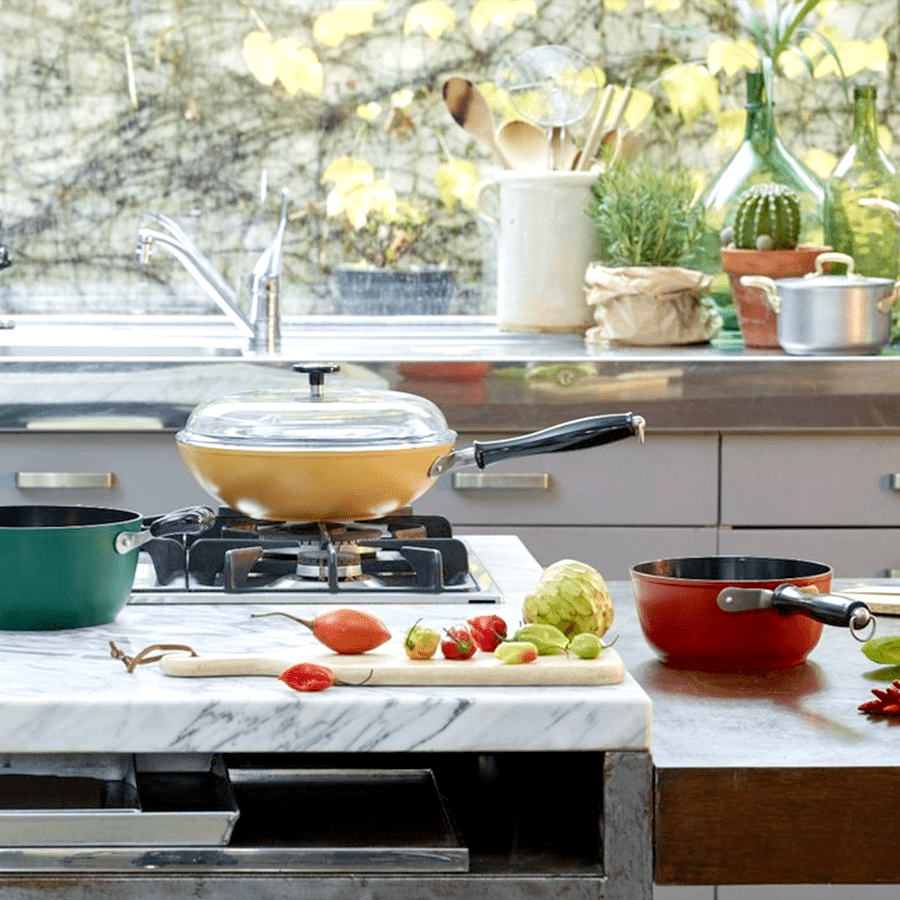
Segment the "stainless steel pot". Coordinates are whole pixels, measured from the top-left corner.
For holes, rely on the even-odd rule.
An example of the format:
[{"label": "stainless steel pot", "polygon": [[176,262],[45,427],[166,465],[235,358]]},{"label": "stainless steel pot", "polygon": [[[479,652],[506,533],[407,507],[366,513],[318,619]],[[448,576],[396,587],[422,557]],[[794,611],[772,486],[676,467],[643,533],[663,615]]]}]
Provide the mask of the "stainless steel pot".
[{"label": "stainless steel pot", "polygon": [[[763,276],[745,276],[740,279],[742,285],[761,288],[777,317],[778,343],[790,355],[869,355],[879,353],[890,341],[891,311],[897,300],[900,283],[887,278],[863,276],[855,273],[853,259],[844,253],[822,253],[816,258],[815,271],[807,276],[774,280]],[[823,275],[823,265],[828,262],[844,263],[847,267],[846,275]]]},{"label": "stainless steel pot", "polygon": [[200,485],[222,504],[257,519],[297,522],[320,522],[370,519],[388,515],[423,495],[444,472],[457,465],[486,465],[506,458],[591,447],[643,434],[643,419],[630,413],[594,416],[563,423],[531,434],[475,444],[467,449],[455,450],[456,433],[449,428],[439,408],[421,396],[385,390],[324,390],[324,375],[339,368],[330,364],[295,365],[294,369],[310,375],[310,392],[278,391],[243,392],[208,401],[197,407],[175,439],[183,459]]}]

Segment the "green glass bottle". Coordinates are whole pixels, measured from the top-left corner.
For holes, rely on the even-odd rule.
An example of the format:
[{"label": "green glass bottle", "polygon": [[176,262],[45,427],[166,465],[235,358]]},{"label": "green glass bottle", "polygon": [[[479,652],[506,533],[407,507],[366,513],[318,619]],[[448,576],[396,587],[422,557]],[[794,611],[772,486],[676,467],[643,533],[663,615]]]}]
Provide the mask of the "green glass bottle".
[{"label": "green glass bottle", "polygon": [[723,227],[733,220],[736,199],[748,186],[768,182],[783,184],[795,190],[800,195],[804,225],[801,231],[801,243],[821,243],[822,213],[824,190],[820,180],[789,152],[779,136],[774,118],[774,105],[767,102],[762,72],[758,71],[747,72],[747,113],[745,134],[741,144],[704,194],[703,201],[707,209],[708,220]]},{"label": "green glass bottle", "polygon": [[800,197],[802,220],[800,239],[801,244],[821,245],[823,236],[823,210],[824,190],[821,182],[811,171],[792,155],[779,136],[774,116],[774,105],[767,101],[762,71],[749,71],[746,76],[747,99],[746,104],[747,115],[744,137],[740,145],[703,194],[701,201],[706,208],[707,231],[701,257],[695,260],[696,267],[713,275],[713,293],[721,307],[730,304],[730,290],[727,278],[721,269],[719,236],[722,230],[733,222],[737,199],[745,189],[756,184],[771,182],[782,184],[795,190]]},{"label": "green glass bottle", "polygon": [[882,210],[860,205],[860,199],[871,197],[900,202],[900,190],[895,167],[879,145],[877,133],[876,104],[876,87],[870,84],[859,84],[855,86],[853,130],[850,145],[825,183],[824,221],[825,241],[834,249],[854,257],[856,271],[863,275],[896,278],[898,269],[898,231],[890,216]]}]

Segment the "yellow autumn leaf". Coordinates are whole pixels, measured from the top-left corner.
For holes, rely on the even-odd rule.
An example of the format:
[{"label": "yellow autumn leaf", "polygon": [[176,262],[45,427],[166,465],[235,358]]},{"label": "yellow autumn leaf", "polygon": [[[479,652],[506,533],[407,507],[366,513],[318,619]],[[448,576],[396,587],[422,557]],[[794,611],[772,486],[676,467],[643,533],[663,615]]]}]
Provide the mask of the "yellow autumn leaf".
[{"label": "yellow autumn leaf", "polygon": [[349,157],[340,157],[332,161],[327,167],[321,178],[322,183],[334,183],[326,198],[326,215],[330,217],[345,216],[352,227],[357,229],[362,228],[371,212],[389,213],[398,205],[395,191],[386,181],[376,179],[372,165],[366,160]]},{"label": "yellow autumn leaf", "polygon": [[742,69],[753,70],[759,66],[759,57],[756,45],[751,40],[735,40],[717,39],[710,43],[707,53],[707,67],[712,75],[722,70],[730,78]]},{"label": "yellow autumn leaf", "polygon": [[[888,58],[888,48],[884,38],[877,38],[871,41],[859,40],[842,41],[838,40],[832,41],[838,54],[845,76],[850,77],[866,69],[883,72],[887,70]],[[840,71],[835,60],[831,54],[825,53],[813,70],[814,77],[832,74],[839,75]]]},{"label": "yellow autumn leaf", "polygon": [[633,88],[632,93],[624,114],[624,119],[627,125],[632,128],[638,127],[648,116],[652,110],[654,105],[654,98],[650,93],[638,88]]},{"label": "yellow autumn leaf", "polygon": [[443,0],[425,0],[425,2],[415,3],[408,12],[404,24],[404,35],[409,35],[418,29],[424,31],[432,41],[437,42],[445,33],[453,31],[456,25],[456,14],[450,6]]},{"label": "yellow autumn leaf", "polygon": [[320,180],[324,184],[331,182],[338,184],[349,182],[362,182],[373,183],[375,179],[374,170],[370,162],[366,160],[352,157],[338,157],[331,161],[323,173]]},{"label": "yellow autumn leaf", "polygon": [[395,109],[402,109],[409,106],[415,97],[413,91],[407,88],[403,88],[392,93],[390,99],[391,107]]},{"label": "yellow autumn leaf", "polygon": [[827,178],[833,170],[838,160],[835,155],[826,150],[816,148],[812,148],[804,153],[802,157],[802,162],[816,175],[823,180]]},{"label": "yellow autumn leaf", "polygon": [[606,0],[603,8],[607,11],[620,13],[626,11],[628,4],[628,0]]},{"label": "yellow autumn leaf", "polygon": [[719,108],[718,82],[704,65],[678,65],[670,68],[663,74],[660,83],[673,109],[686,123],[690,123],[706,110],[716,114]]},{"label": "yellow autumn leaf", "polygon": [[249,33],[245,36],[243,47],[244,59],[252,75],[263,84],[270,86],[275,82],[277,75],[274,48],[274,42],[266,33],[257,30]]},{"label": "yellow autumn leaf", "polygon": [[644,7],[661,13],[674,11],[681,8],[681,0],[644,0]]},{"label": "yellow autumn leaf", "polygon": [[717,118],[717,129],[715,134],[714,145],[716,150],[723,151],[734,150],[741,144],[746,128],[746,111],[742,109],[728,109],[720,112]]},{"label": "yellow autumn leaf", "polygon": [[489,26],[493,25],[509,31],[513,30],[518,16],[537,17],[537,8],[535,0],[477,0],[470,15],[470,23],[473,31],[477,34],[482,34]]},{"label": "yellow autumn leaf", "polygon": [[373,30],[375,14],[387,8],[387,3],[382,0],[343,0],[332,10],[324,13],[317,18],[313,25],[313,38],[326,47],[337,47],[349,36],[366,34]]},{"label": "yellow autumn leaf", "polygon": [[457,202],[468,208],[473,210],[477,209],[476,198],[476,190],[481,178],[478,168],[469,160],[455,159],[440,165],[436,173],[436,180],[442,204],[449,209],[454,207]]},{"label": "yellow autumn leaf", "polygon": [[382,109],[381,105],[375,101],[371,101],[365,104],[361,104],[356,107],[355,113],[358,118],[371,123],[375,121],[381,113]]},{"label": "yellow autumn leaf", "polygon": [[315,52],[310,48],[303,45],[295,38],[282,38],[275,43],[274,48],[276,70],[278,79],[290,96],[294,96],[301,90],[313,96],[321,96],[324,84],[324,70]]}]

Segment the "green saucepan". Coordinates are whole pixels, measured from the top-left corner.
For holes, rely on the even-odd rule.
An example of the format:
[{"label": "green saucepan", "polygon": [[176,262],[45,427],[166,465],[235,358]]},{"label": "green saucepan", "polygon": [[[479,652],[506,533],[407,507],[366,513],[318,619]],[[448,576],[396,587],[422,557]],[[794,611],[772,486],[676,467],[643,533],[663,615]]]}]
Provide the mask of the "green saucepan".
[{"label": "green saucepan", "polygon": [[69,629],[112,622],[129,598],[135,575],[139,547],[152,538],[175,533],[196,533],[206,529],[215,516],[207,507],[190,507],[157,519],[145,530],[139,513],[115,509],[78,506],[23,505],[0,507],[0,630],[44,630]]}]

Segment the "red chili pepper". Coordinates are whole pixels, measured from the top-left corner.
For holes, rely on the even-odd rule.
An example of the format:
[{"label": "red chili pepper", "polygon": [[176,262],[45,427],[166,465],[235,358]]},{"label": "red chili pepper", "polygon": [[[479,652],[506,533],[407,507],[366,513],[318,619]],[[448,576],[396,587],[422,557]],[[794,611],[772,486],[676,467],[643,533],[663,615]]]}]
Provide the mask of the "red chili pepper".
[{"label": "red chili pepper", "polygon": [[471,658],[477,650],[476,646],[469,631],[461,626],[455,626],[447,630],[447,636],[441,643],[442,652],[445,658],[453,660],[465,660]]},{"label": "red chili pepper", "polygon": [[872,714],[889,715],[900,715],[900,679],[892,681],[891,686],[886,689],[874,689],[870,692],[875,695],[876,699],[868,701],[860,705],[858,710]]},{"label": "red chili pepper", "polygon": [[301,623],[311,629],[316,638],[336,653],[354,655],[376,649],[390,639],[390,632],[382,621],[374,615],[365,611],[346,608],[341,608],[328,611],[309,620],[279,611],[254,614],[257,616],[282,615]]},{"label": "red chili pepper", "polygon": [[335,684],[334,673],[328,667],[311,663],[298,663],[283,671],[279,677],[286,684],[294,690],[306,692],[320,691],[328,688]]},{"label": "red chili pepper", "polygon": [[487,652],[493,652],[507,635],[508,630],[506,622],[500,617],[495,615],[482,615],[468,619],[467,622],[472,638],[480,650]]}]

